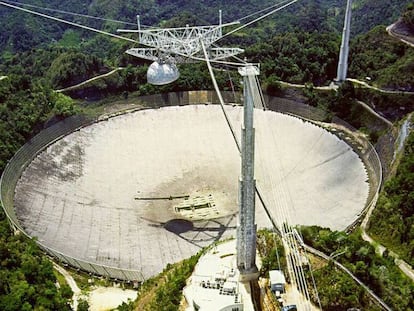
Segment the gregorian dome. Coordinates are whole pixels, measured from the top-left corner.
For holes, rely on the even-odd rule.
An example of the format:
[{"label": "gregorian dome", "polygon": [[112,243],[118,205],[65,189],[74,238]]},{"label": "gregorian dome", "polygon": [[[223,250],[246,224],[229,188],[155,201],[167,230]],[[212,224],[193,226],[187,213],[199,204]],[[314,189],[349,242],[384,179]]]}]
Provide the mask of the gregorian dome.
[{"label": "gregorian dome", "polygon": [[147,73],[147,79],[148,83],[155,85],[164,85],[173,82],[179,78],[179,72],[175,64],[165,62],[161,63],[155,60],[149,67]]}]

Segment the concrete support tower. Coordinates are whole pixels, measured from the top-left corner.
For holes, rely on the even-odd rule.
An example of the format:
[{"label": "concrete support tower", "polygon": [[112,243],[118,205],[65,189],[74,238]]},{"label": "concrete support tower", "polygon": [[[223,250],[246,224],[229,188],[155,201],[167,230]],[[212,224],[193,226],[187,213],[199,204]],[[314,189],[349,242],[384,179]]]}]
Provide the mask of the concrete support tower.
[{"label": "concrete support tower", "polygon": [[256,235],[255,212],[255,193],[254,162],[255,132],[253,126],[254,98],[255,87],[257,87],[256,77],[259,73],[258,69],[251,64],[239,69],[240,76],[243,76],[244,86],[244,122],[242,130],[241,163],[241,175],[239,183],[239,218],[237,230],[237,264],[241,277],[241,281],[246,281],[258,278],[257,269],[255,261],[256,255]]},{"label": "concrete support tower", "polygon": [[344,24],[343,32],[342,36],[342,40],[339,59],[336,82],[341,83],[345,81],[346,79],[348,67],[349,44],[350,34],[351,18],[352,4],[352,0],[347,0],[347,5]]}]

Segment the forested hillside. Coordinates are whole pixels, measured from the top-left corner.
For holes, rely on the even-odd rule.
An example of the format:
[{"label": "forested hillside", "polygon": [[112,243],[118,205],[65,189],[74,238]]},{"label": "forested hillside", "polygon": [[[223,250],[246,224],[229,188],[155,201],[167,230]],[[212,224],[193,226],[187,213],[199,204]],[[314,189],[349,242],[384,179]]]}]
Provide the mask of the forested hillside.
[{"label": "forested hillside", "polygon": [[[143,24],[152,26],[163,25],[174,17],[187,14],[192,18],[187,20],[189,24],[209,24],[218,22],[218,10],[222,8],[224,22],[235,21],[275,4],[272,0],[257,1],[249,0],[226,1],[220,0],[185,1],[163,0],[140,1],[128,0],[118,1],[96,0],[72,0],[68,1],[46,0],[31,1],[27,0],[20,2],[27,4],[35,5],[26,8],[35,10],[108,31],[113,31],[121,27],[134,27],[130,25],[123,25],[98,19],[93,19],[42,10],[36,6],[83,14],[132,23],[136,23],[136,14],[140,15]],[[303,31],[341,31],[346,0],[302,0],[289,7],[281,14],[277,14],[260,23],[258,28],[249,31],[257,32],[255,38],[263,38],[297,29]],[[0,24],[2,28],[2,35],[0,39],[0,49],[3,54],[25,51],[37,46],[48,46],[62,39],[66,32],[71,32],[73,27],[44,19],[8,8],[0,5]],[[373,0],[354,0],[354,6],[352,30],[354,34],[359,34],[367,31],[377,25],[388,25],[398,17],[409,1],[403,0],[378,1]],[[80,39],[89,40],[94,34],[78,29],[74,29]]]},{"label": "forested hillside", "polygon": [[377,85],[384,88],[410,91],[414,90],[414,49],[387,34],[384,26],[377,26],[372,30],[365,34],[359,36],[353,40],[351,44],[349,74],[348,76],[356,78],[364,79],[368,77]]},{"label": "forested hillside", "polygon": [[369,0],[353,0],[353,10],[352,31],[353,35],[357,35],[368,31],[378,25],[383,25],[387,26],[397,20],[406,7],[408,3],[413,2],[409,0],[391,0],[387,1]]},{"label": "forested hillside", "polygon": [[53,271],[52,263],[47,259],[37,246],[34,241],[29,241],[22,234],[14,235],[10,232],[9,225],[4,215],[3,210],[0,213],[0,310],[5,311],[53,310],[61,310],[59,311],[71,310],[69,304],[69,300],[72,296],[72,290],[65,284],[59,288],[55,285],[57,281]]},{"label": "forested hillside", "polygon": [[312,82],[316,85],[322,85],[333,80],[336,74],[336,70],[340,41],[340,37],[333,33],[302,32],[298,33],[288,32],[281,35],[274,36],[271,40],[254,45],[246,50],[246,56],[256,62],[260,62],[262,73],[265,77],[275,76],[277,79],[294,83],[308,83]]},{"label": "forested hillside", "polygon": [[[317,85],[322,85],[331,81],[336,75],[336,65],[346,0],[322,1],[301,0],[289,7],[280,14],[276,14],[226,39],[222,44],[233,44],[247,49],[246,55],[250,60],[263,62],[264,79],[270,77],[296,83],[312,82]],[[135,65],[143,62],[124,55],[124,51],[132,45],[126,42],[8,8],[0,6],[0,25],[4,28],[0,40],[1,62],[5,65],[0,72],[16,71],[14,65],[27,62],[26,58],[30,59],[34,67],[38,67],[37,58],[33,55],[33,48],[40,48],[45,51],[34,51],[43,54],[50,52],[49,59],[57,59],[46,70],[51,85],[56,88],[72,85],[104,71],[108,68],[130,64]],[[214,23],[218,22],[218,10],[222,9],[224,22],[237,20],[274,4],[271,0],[261,1],[260,6],[253,0],[225,2],[221,0],[207,0],[195,2],[166,0],[150,1],[137,1],[72,0],[68,2],[39,0],[34,6],[25,7],[89,26],[113,32],[118,28],[134,28],[134,25],[119,24],[107,20],[95,19],[42,10],[41,7],[92,15],[102,18],[120,20],[135,23],[136,19],[135,15],[139,13],[143,24],[152,25],[179,26]],[[369,76],[377,80],[379,84],[385,86],[407,88],[411,77],[399,73],[411,67],[411,55],[405,56],[405,48],[397,46],[386,36],[385,32],[378,30],[369,35],[355,38],[351,52],[351,76],[363,78]],[[352,29],[354,33],[364,32],[379,24],[387,25],[397,18],[408,1],[389,1],[355,0],[354,5]],[[112,90],[120,91],[118,85],[112,86],[106,94]],[[385,49],[387,57],[380,57]],[[380,42],[381,49],[377,49]]]},{"label": "forested hillside", "polygon": [[[384,188],[379,198],[376,208],[373,213],[370,223],[369,231],[372,236],[390,249],[399,255],[412,265],[414,265],[414,133],[411,132],[406,141],[402,154],[397,156],[394,165],[395,174],[390,180],[386,181]],[[389,76],[389,81],[399,81],[401,86],[403,77],[407,77],[405,83],[410,84],[412,89],[414,78],[413,74],[414,70],[414,59],[413,48],[407,48],[407,45],[394,45],[395,52],[400,53],[391,57],[387,53],[383,59],[395,59],[395,63],[384,70],[389,71],[389,75],[382,75],[384,78]],[[412,17],[414,14],[414,3],[411,3],[402,15],[402,19],[407,25],[411,25]],[[411,129],[414,120],[411,114]],[[388,52],[392,51],[389,47]]]},{"label": "forested hillside", "polygon": [[27,57],[16,57],[10,60],[5,68],[8,75],[0,81],[0,171],[2,172],[7,162],[16,151],[22,145],[37,132],[43,129],[45,122],[53,117],[58,119],[75,113],[77,109],[71,98],[53,91],[46,77],[51,65],[58,57],[63,52],[60,50],[38,50],[34,53],[30,53],[30,56],[25,54],[19,55]]},{"label": "forested hillside", "polygon": [[402,20],[406,25],[410,27],[410,28],[414,33],[414,3],[410,3],[407,7],[402,16]]},{"label": "forested hillside", "polygon": [[[108,96],[127,97],[131,93],[138,95],[181,90],[211,89],[212,85],[205,64],[186,64],[180,66],[180,79],[170,85],[158,87],[147,84],[145,74],[149,63],[129,56],[123,52],[132,44],[0,6],[0,24],[2,28],[0,45],[0,173],[17,149],[45,126],[72,114],[81,113],[82,107],[76,99],[98,99]],[[312,85],[326,85],[335,78],[344,11],[346,0],[302,0],[285,10],[226,39],[222,44],[238,46],[246,49],[245,55],[249,60],[261,63],[263,85],[271,92],[283,92],[278,80],[309,85],[304,91],[309,104],[321,106],[346,119],[358,127],[362,127],[364,115],[350,103],[355,103],[355,91],[347,84],[338,91],[320,98],[316,96]],[[379,86],[413,91],[414,59],[413,49],[390,38],[385,31],[385,26],[396,20],[409,1],[401,0],[380,1],[376,0],[354,0],[353,35],[351,46],[350,76],[363,79],[368,76]],[[224,1],[220,0],[185,1],[178,0],[120,1],[98,0],[43,0],[31,1],[27,0],[23,2],[39,6],[135,23],[136,14],[140,14],[142,23],[148,25],[181,26],[188,24],[205,24],[218,22],[218,9],[222,9],[224,22],[234,21],[275,3],[270,0],[257,1],[251,0]],[[50,264],[40,253],[35,244],[21,236],[12,236],[4,219],[4,213],[0,209],[0,310],[24,310],[37,309],[65,310],[67,297],[55,287]],[[412,146],[414,141],[411,137],[396,177],[387,184],[374,217],[377,227],[371,228],[374,234],[400,249],[407,258],[413,258],[412,208]],[[133,28],[137,26],[46,11],[41,12],[112,32],[119,28]],[[124,67],[109,77],[95,81],[82,88],[63,95],[53,91],[72,85],[118,67]],[[394,97],[375,94],[372,101],[382,110],[405,108],[406,99],[397,102]],[[237,73],[222,71],[216,73],[219,86],[225,90],[238,89],[240,85]],[[412,24],[413,5],[403,15],[405,23]],[[364,273],[360,262],[351,267],[360,274]],[[385,228],[394,230],[388,237]],[[364,251],[365,246],[355,244]]]},{"label": "forested hillside", "polygon": [[414,133],[411,133],[407,139],[403,154],[395,176],[386,183],[383,191],[378,201],[377,206],[373,213],[370,223],[370,233],[389,248],[399,254],[408,262],[414,266]]},{"label": "forested hillside", "polygon": [[[401,271],[393,262],[392,258],[378,256],[375,252],[375,248],[367,242],[362,240],[359,230],[349,234],[315,226],[300,228],[305,243],[330,255],[351,271],[359,279],[371,289],[393,310],[414,310],[414,285],[410,279],[401,275]],[[314,275],[317,281],[319,294],[323,305],[323,310],[336,311],[346,311],[356,308],[363,310],[379,310],[377,305],[372,305],[372,301],[367,297],[367,292],[341,271],[330,261],[327,265],[315,270]]]}]

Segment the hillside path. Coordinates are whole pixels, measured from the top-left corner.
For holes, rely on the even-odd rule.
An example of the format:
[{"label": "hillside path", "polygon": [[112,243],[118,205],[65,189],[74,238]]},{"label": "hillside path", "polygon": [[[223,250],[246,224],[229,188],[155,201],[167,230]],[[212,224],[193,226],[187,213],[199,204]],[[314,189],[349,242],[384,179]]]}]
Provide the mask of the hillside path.
[{"label": "hillside path", "polygon": [[[375,204],[373,204],[371,209],[368,212],[361,225],[362,233],[361,235],[364,240],[374,246],[376,250],[376,252],[382,256],[383,254],[387,249],[386,247],[382,245],[377,241],[371,238],[368,234],[366,230],[369,219],[375,206]],[[399,256],[395,253],[391,251],[389,251],[389,256],[393,257],[394,258],[394,262],[404,274],[414,282],[414,269],[407,263],[403,260],[399,258]]]},{"label": "hillside path", "polygon": [[[368,223],[373,211],[376,206],[376,202],[374,202],[371,206],[361,224],[362,233],[361,235],[364,240],[374,246],[377,252],[381,255],[387,250],[385,246],[381,245],[378,241],[376,241],[370,237],[366,230],[367,230]],[[414,269],[407,263],[403,260],[401,260],[397,254],[391,251],[388,254],[394,258],[394,262],[404,274],[414,282]],[[414,47],[414,44],[403,39],[402,39],[394,34],[393,29],[398,22],[397,22],[387,27],[387,31],[389,35],[394,37],[413,47]],[[365,82],[354,79],[348,79],[349,81],[360,84],[366,87],[385,93],[394,92],[392,91],[387,91],[376,88],[369,85]],[[402,94],[400,93],[410,94],[414,92],[396,92]],[[378,199],[378,193],[375,199],[376,200]],[[367,109],[370,107],[366,107]],[[363,104],[362,102],[359,103]]]},{"label": "hillside path", "polygon": [[387,33],[391,36],[412,47],[414,47],[414,37],[410,37],[402,34],[400,34],[395,31],[395,27],[397,26],[400,21],[398,21],[390,25],[386,28]]},{"label": "hillside path", "polygon": [[53,265],[54,269],[58,271],[59,273],[63,275],[67,283],[72,290],[73,292],[72,302],[72,306],[73,310],[77,310],[78,302],[78,300],[81,294],[81,289],[77,286],[76,282],[70,274],[62,267],[53,262]]},{"label": "hillside path", "polygon": [[330,261],[331,261],[339,268],[344,272],[349,275],[352,279],[362,287],[365,289],[365,290],[377,304],[381,306],[381,308],[388,311],[392,311],[392,309],[379,297],[366,285],[360,280],[348,269],[343,265],[331,257],[318,250],[315,249],[307,245],[304,245],[305,249],[309,252],[324,259],[329,262]]},{"label": "hillside path", "polygon": [[124,67],[119,67],[109,72],[92,78],[84,81],[78,84],[65,88],[57,90],[55,91],[60,93],[62,92],[69,91],[83,86],[89,83],[102,78],[107,77],[113,74],[118,71],[125,69]]},{"label": "hillside path", "polygon": [[371,89],[377,91],[381,93],[388,94],[395,94],[413,95],[414,93],[414,92],[402,91],[387,90],[376,87],[369,84],[367,82],[356,79],[351,78],[347,78],[346,80],[360,85],[365,88]]}]

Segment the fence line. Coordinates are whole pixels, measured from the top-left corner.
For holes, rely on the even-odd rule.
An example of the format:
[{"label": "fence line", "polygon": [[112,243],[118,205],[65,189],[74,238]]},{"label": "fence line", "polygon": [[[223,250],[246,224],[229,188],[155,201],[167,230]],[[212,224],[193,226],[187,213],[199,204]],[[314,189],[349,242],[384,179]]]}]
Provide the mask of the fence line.
[{"label": "fence line", "polygon": [[[50,145],[74,131],[106,119],[129,111],[120,111],[104,117],[72,116],[40,132],[19,149],[9,162],[0,178],[0,200],[6,215],[13,229],[22,233],[31,238],[22,227],[14,210],[14,194],[16,185],[24,170],[37,155]],[[81,270],[111,278],[132,281],[144,281],[144,273],[140,270],[134,270],[108,266],[79,259],[50,248],[37,240],[38,245],[48,254],[62,262]],[[214,91],[191,91],[183,92],[160,94],[136,98],[137,103],[143,103],[146,107],[158,108],[166,106],[211,103],[218,103],[218,97]],[[321,110],[287,99],[265,96],[266,106],[273,110],[308,120],[321,122],[326,119],[326,114]],[[364,162],[370,179],[370,193],[364,210],[370,207],[375,196],[379,191],[382,180],[382,167],[377,153],[372,145],[367,143],[364,149],[353,145],[355,150]],[[238,103],[242,102],[241,94],[234,94],[230,92],[223,92],[223,97],[226,102],[233,103]],[[336,123],[340,123],[353,131],[352,127],[337,118]]]}]

